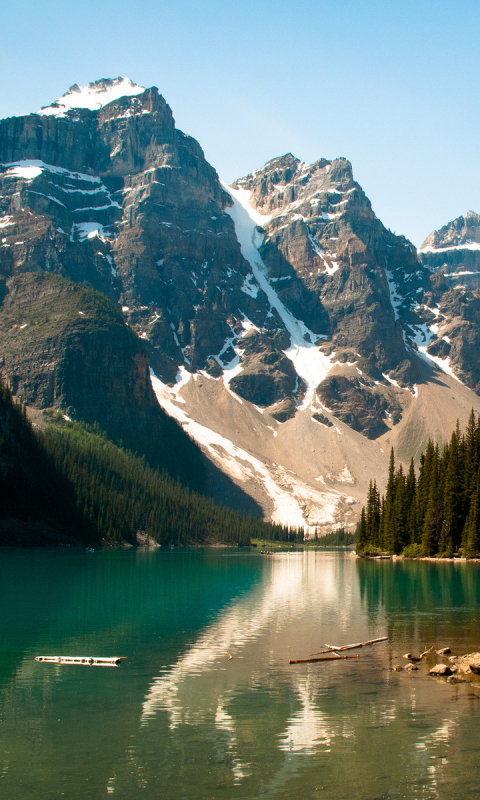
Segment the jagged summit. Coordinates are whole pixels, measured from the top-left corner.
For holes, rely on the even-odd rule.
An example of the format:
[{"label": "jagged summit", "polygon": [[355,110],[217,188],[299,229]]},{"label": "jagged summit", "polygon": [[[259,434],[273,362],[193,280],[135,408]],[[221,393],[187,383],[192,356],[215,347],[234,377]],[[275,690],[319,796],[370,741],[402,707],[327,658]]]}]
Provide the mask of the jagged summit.
[{"label": "jagged summit", "polygon": [[436,279],[448,285],[460,288],[480,288],[480,215],[473,211],[469,211],[465,216],[460,216],[429,235],[419,249],[419,255],[424,265],[433,273],[439,273]]},{"label": "jagged summit", "polygon": [[127,78],[119,77],[113,79],[108,78],[89,83],[86,87],[75,84],[60,98],[48,106],[43,107],[36,113],[43,116],[65,117],[70,109],[83,109],[96,110],[121,97],[138,95],[145,91],[145,87],[141,87]]},{"label": "jagged summit", "polygon": [[465,216],[460,216],[438,230],[433,231],[425,240],[420,248],[420,252],[428,252],[455,247],[463,247],[467,248],[473,244],[480,245],[480,215],[473,211],[469,211]]}]

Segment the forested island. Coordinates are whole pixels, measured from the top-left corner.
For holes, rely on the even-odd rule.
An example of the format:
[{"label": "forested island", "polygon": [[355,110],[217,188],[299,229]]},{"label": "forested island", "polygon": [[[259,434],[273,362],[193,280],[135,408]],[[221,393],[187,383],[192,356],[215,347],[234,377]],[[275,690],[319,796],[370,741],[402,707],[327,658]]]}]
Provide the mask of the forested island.
[{"label": "forested island", "polygon": [[383,553],[411,556],[450,558],[456,556],[474,558],[480,556],[480,417],[476,418],[472,409],[465,432],[461,433],[458,421],[449,442],[442,447],[430,440],[420,458],[418,476],[412,459],[406,475],[401,464],[396,470],[393,447],[391,452],[386,493],[381,497],[375,480],[370,482],[366,507],[363,508],[359,524],[356,551],[359,555],[377,555]]}]

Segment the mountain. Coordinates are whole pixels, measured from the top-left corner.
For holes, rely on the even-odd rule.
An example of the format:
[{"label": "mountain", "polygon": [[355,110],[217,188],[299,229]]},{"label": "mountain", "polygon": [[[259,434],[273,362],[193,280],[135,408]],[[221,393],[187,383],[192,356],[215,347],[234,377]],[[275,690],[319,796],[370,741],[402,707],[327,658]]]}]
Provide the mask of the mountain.
[{"label": "mountain", "polygon": [[0,385],[0,545],[9,544],[15,546],[64,544],[96,544],[99,540],[98,531],[90,523],[79,508],[73,486],[49,456],[26,419],[25,409],[13,403],[10,390]]},{"label": "mountain", "polygon": [[121,544],[152,540],[164,545],[195,545],[208,543],[249,544],[252,537],[291,542],[303,533],[272,525],[257,518],[241,516],[186,488],[172,478],[154,471],[141,459],[108,441],[97,427],[66,421],[58,414],[43,431],[34,431],[25,414],[25,407],[13,402],[10,390],[0,384],[0,546],[99,544],[103,542]]},{"label": "mountain", "polygon": [[424,266],[432,273],[431,290],[425,295],[423,313],[430,325],[427,333],[426,350],[444,369],[453,370],[454,374],[476,392],[480,392],[480,216],[471,210],[465,217],[461,216],[429,235],[419,250],[419,255]]},{"label": "mountain", "polygon": [[465,217],[461,216],[429,235],[419,249],[419,255],[425,267],[432,272],[442,271],[446,284],[450,286],[463,285],[470,288],[480,288],[480,216],[471,210]]},{"label": "mountain", "polygon": [[[277,522],[323,528],[355,524],[371,477],[383,481],[391,444],[402,460],[421,452],[429,436],[448,436],[458,416],[465,423],[471,407],[480,408],[473,371],[466,372],[468,357],[447,360],[435,328],[438,292],[447,303],[449,291],[406,239],[384,228],[344,157],[307,164],[287,153],[229,186],[222,183],[197,142],[177,129],[170,109],[155,87],[146,90],[121,77],[71,88],[62,98],[35,114],[0,121],[0,241],[2,377],[34,408],[60,408],[69,416],[97,421],[118,438],[154,449],[169,414],[200,446],[209,459],[210,480],[225,503],[234,504],[235,484]],[[191,460],[190,481],[201,472],[199,463],[179,450],[177,470]],[[459,327],[457,351],[465,352],[466,318]],[[164,441],[161,451],[174,457],[178,449]],[[89,296],[88,310],[79,300]]]},{"label": "mountain", "polygon": [[0,320],[0,346],[2,375],[17,398],[28,405],[42,409],[60,407],[66,416],[76,417],[92,424],[96,422],[115,441],[122,441],[127,447],[144,455],[154,467],[164,469],[193,488],[205,489],[206,476],[201,454],[191,440],[186,437],[180,427],[159,408],[150,381],[148,355],[141,341],[125,323],[118,309],[101,293],[48,272],[25,272],[4,281],[4,294]]}]

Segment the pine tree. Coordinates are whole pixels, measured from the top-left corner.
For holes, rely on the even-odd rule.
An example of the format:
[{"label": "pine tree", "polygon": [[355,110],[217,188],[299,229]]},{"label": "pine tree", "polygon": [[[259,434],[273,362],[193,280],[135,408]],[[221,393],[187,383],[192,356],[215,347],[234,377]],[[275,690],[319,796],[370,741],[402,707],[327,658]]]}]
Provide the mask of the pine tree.
[{"label": "pine tree", "polygon": [[384,549],[394,553],[395,550],[396,533],[395,530],[395,492],[396,488],[395,479],[395,465],[394,450],[392,446],[390,456],[388,477],[385,500],[385,506],[383,526],[383,545]]},{"label": "pine tree", "polygon": [[[427,502],[422,529],[422,536],[421,540],[422,550],[422,555],[427,556],[432,556],[436,553],[437,547],[437,520],[436,516],[437,506],[438,470],[438,446],[433,448],[432,444],[433,451],[431,459],[428,463],[428,470],[429,478]],[[425,463],[427,464],[427,457]]]},{"label": "pine tree", "polygon": [[470,511],[466,522],[463,540],[463,555],[467,558],[471,558],[480,555],[480,470],[478,470],[474,483],[474,489],[471,498]]},{"label": "pine tree", "polygon": [[360,516],[360,521],[357,528],[357,545],[356,547],[357,553],[363,553],[367,546],[368,541],[367,538],[367,512],[365,511],[365,507],[363,507],[362,512]]},{"label": "pine tree", "polygon": [[394,517],[394,533],[393,552],[399,554],[408,543],[407,530],[407,491],[405,478],[401,463],[395,477],[395,487],[393,507]]},{"label": "pine tree", "polygon": [[460,445],[460,433],[458,428],[453,432],[448,450],[445,447],[445,452],[448,456],[443,489],[443,513],[444,519],[442,529],[442,539],[441,544],[443,554],[448,548],[449,552],[459,546],[461,532],[463,528],[463,507],[464,503],[463,486],[463,476],[461,468],[459,453]]}]

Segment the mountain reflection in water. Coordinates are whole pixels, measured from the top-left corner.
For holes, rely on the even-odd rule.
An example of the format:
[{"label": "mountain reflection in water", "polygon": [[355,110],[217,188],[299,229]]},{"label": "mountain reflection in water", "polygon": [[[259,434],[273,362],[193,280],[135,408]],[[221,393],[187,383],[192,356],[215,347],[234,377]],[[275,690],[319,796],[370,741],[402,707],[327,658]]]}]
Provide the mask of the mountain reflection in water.
[{"label": "mountain reflection in water", "polygon": [[[426,645],[451,646],[455,653],[480,650],[479,565],[360,561],[345,553],[309,551],[263,557],[252,551],[187,551],[101,554],[92,558],[23,555],[5,565],[0,599],[19,603],[0,621],[7,660],[22,652],[13,671],[3,674],[1,688],[0,785],[11,800],[26,800],[32,793],[41,800],[65,793],[80,800],[103,797],[185,800],[306,796],[332,800],[386,798],[418,800],[478,797],[477,774],[479,691],[471,684],[454,686],[428,676],[426,663],[413,673],[391,671],[406,652],[421,653]],[[130,656],[107,680],[103,670],[35,664],[37,651],[91,651]],[[325,643],[340,645],[388,635],[388,641],[358,650],[359,659],[292,665],[288,661],[323,649]],[[36,591],[37,628],[29,626],[28,606],[23,607],[19,592],[29,576]]]}]

